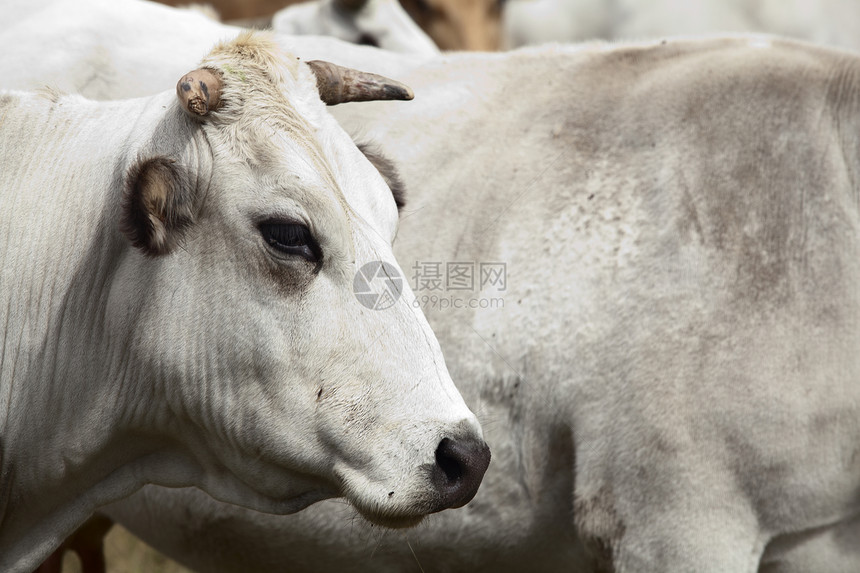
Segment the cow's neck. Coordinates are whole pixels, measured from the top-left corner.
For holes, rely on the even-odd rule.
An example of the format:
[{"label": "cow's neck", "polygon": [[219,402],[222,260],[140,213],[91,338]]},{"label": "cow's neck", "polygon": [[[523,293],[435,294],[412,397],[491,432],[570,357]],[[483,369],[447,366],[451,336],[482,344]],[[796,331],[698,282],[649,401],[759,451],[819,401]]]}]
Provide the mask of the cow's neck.
[{"label": "cow's neck", "polygon": [[[118,325],[111,307],[118,271],[135,254],[117,229],[123,172],[141,151],[137,141],[160,122],[152,115],[163,108],[160,101],[147,103],[141,120],[126,119],[121,126],[95,120],[86,114],[93,104],[69,104],[27,118],[31,126],[0,125],[0,137],[12,137],[19,143],[20,153],[47,160],[26,162],[13,177],[38,181],[39,196],[15,196],[14,186],[3,189],[4,214],[0,214],[0,227],[24,234],[25,241],[12,241],[2,259],[4,289],[0,294],[0,305],[8,309],[0,346],[2,384],[0,400],[0,571],[30,571],[99,506],[125,497],[149,481],[186,486],[196,468],[184,469],[181,453],[153,437],[135,433],[143,417],[157,416],[151,389],[129,378],[128,339],[134,332],[133,313],[121,317],[130,323]],[[46,134],[59,125],[64,135],[48,143],[28,140],[24,133]],[[90,121],[76,120],[76,112]],[[14,307],[9,296],[16,292]],[[15,219],[28,224],[15,226]]]}]

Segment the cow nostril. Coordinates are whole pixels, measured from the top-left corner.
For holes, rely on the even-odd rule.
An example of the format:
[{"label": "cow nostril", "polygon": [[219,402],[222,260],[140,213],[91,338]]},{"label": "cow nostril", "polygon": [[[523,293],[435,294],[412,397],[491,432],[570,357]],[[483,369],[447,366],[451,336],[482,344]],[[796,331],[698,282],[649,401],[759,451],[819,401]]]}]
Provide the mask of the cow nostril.
[{"label": "cow nostril", "polygon": [[465,470],[460,459],[451,453],[453,449],[450,445],[451,440],[444,438],[440,443],[436,451],[435,456],[437,465],[442,471],[447,479],[448,484],[453,484],[464,476]]},{"label": "cow nostril", "polygon": [[476,494],[490,460],[489,448],[483,440],[476,439],[453,440],[445,437],[439,444],[435,453],[436,465],[434,472],[434,480],[441,497],[440,510],[451,507],[461,507],[470,501]]}]

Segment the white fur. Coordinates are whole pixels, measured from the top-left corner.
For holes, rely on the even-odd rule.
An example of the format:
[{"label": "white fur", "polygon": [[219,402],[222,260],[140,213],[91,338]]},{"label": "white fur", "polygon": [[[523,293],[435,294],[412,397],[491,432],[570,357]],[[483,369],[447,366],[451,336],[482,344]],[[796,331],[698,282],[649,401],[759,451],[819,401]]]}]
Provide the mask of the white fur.
[{"label": "white fur", "polygon": [[[145,483],[200,487],[218,499],[269,513],[295,512],[320,499],[342,495],[373,519],[413,522],[437,506],[427,467],[435,465],[435,451],[443,437],[480,436],[480,429],[449,378],[438,344],[407,288],[394,307],[374,312],[359,304],[353,292],[353,276],[364,263],[381,260],[396,267],[390,244],[398,219],[393,199],[382,179],[324,108],[311,70],[258,34],[218,46],[202,62],[224,76],[220,108],[198,123],[180,111],[174,89],[146,99],[99,103],[78,97],[0,91],[0,281],[0,351],[0,445],[0,570],[30,572],[98,506],[126,496]],[[172,253],[149,258],[133,248],[118,230],[124,175],[136,161],[163,154],[181,165],[194,189],[195,220]],[[284,258],[267,246],[256,227],[259,222],[284,218],[306,223],[324,251],[319,269],[297,257]]]},{"label": "white fur", "polygon": [[[140,97],[173,88],[179,76],[194,68],[202,57],[218,42],[236,37],[242,29],[213,21],[197,12],[173,9],[156,3],[139,0],[9,0],[0,3],[0,45],[16,56],[0,59],[0,87],[8,89],[38,90],[47,86],[63,92],[79,93],[93,99],[110,99]],[[404,60],[415,66],[428,57],[414,55],[404,58],[383,50],[351,44],[332,38],[278,34],[275,39],[284,49],[305,59],[325,59],[344,66],[361,65],[363,71],[392,75],[395,80]]]},{"label": "white fur", "polygon": [[602,555],[619,571],[856,571],[860,425],[860,318],[857,192],[859,60],[853,56],[776,39],[763,51],[744,38],[588,48],[541,48],[498,56],[455,56],[424,66],[404,78],[423,96],[408,107],[382,103],[333,111],[349,132],[372,138],[400,164],[411,193],[395,249],[404,267],[423,261],[504,261],[509,275],[504,309],[427,310],[456,382],[482,422],[495,456],[479,494],[462,512],[444,512],[405,534],[384,532],[358,524],[351,509],[327,501],[295,516],[269,517],[206,501],[199,494],[149,488],[109,512],[158,548],[199,570],[402,571],[420,567],[427,571],[595,571]]},{"label": "white fur", "polygon": [[602,2],[598,0],[506,0],[503,9],[502,26],[503,47],[507,49],[551,42],[576,42],[596,40],[634,40],[707,34],[759,32],[786,36],[855,50],[860,49],[860,41],[853,24],[860,20],[860,4],[852,0],[619,0],[615,2]]},{"label": "white fur", "polygon": [[[399,76],[416,90],[415,102],[344,106],[333,111],[352,133],[376,140],[400,165],[411,193],[396,248],[405,269],[419,261],[498,260],[508,263],[509,283],[504,310],[431,311],[429,315],[459,387],[483,421],[494,458],[478,497],[462,511],[441,513],[407,534],[383,532],[357,524],[352,509],[326,501],[292,517],[271,517],[212,502],[196,492],[147,489],[110,513],[175,558],[207,570],[401,571],[416,567],[412,549],[426,571],[588,571],[592,562],[582,540],[612,534],[613,512],[627,527],[616,563],[620,570],[695,571],[857,571],[857,488],[858,275],[856,203],[849,187],[857,168],[856,59],[770,37],[767,49],[758,36],[708,41],[534,48],[506,55],[451,55]],[[732,211],[733,201],[719,201],[711,216],[749,217],[723,239],[748,242],[719,259],[714,227],[676,226],[699,202],[731,189],[731,168],[745,166],[754,178],[744,193],[769,199],[754,212]],[[778,252],[756,241],[781,230],[772,218],[787,212],[806,219],[787,223],[797,262],[791,280],[807,305],[766,305],[779,294],[739,281]],[[342,52],[354,67],[385,65],[388,72],[416,68],[415,60],[357,47]],[[715,138],[710,148],[687,140],[696,123]],[[812,207],[782,211],[804,189]],[[730,314],[732,297],[757,293],[762,307],[750,296]],[[762,159],[771,149],[785,153],[780,161]],[[816,320],[845,318],[844,329]],[[805,178],[818,174],[831,178],[824,186]],[[785,467],[782,478],[765,469]]]}]

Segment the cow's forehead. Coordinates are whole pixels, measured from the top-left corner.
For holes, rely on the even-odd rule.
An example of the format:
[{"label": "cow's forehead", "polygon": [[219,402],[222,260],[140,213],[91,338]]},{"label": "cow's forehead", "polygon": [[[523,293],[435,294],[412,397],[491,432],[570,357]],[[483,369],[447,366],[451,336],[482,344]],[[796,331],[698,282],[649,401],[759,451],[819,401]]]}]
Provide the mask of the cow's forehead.
[{"label": "cow's forehead", "polygon": [[324,205],[329,202],[346,217],[346,232],[353,236],[355,220],[363,220],[385,235],[392,234],[396,221],[396,210],[392,219],[380,203],[385,197],[384,185],[351,140],[326,111],[316,87],[316,79],[310,68],[276,45],[269,34],[247,32],[230,42],[219,45],[202,61],[201,66],[217,71],[223,79],[220,107],[204,123],[204,128],[217,153],[228,158],[227,164],[245,164],[260,174],[290,174],[281,181],[301,180],[306,190],[314,190],[314,197],[293,186],[311,217],[340,217]]},{"label": "cow's forehead", "polygon": [[323,184],[341,194],[321,137],[326,137],[326,127],[331,127],[331,121],[326,123],[324,105],[320,102],[313,73],[297,59],[277,46],[268,33],[244,32],[233,41],[220,44],[201,62],[201,66],[217,70],[222,78],[221,104],[204,126],[210,141],[234,161],[261,168],[266,171],[307,166]]},{"label": "cow's forehead", "polygon": [[316,87],[316,82],[310,69],[300,63],[298,59],[279,48],[274,42],[270,34],[245,32],[232,41],[219,44],[201,61],[201,67],[217,70],[222,80],[220,105],[207,122],[207,132],[214,136],[236,158],[254,164],[277,164],[277,158],[283,151],[283,143],[288,140],[301,146],[316,163],[321,173],[326,171],[317,137],[324,112]]},{"label": "cow's forehead", "polygon": [[[284,88],[294,84],[301,77],[301,69],[298,59],[279,48],[270,33],[245,31],[233,40],[216,45],[201,63],[202,67],[217,69],[226,81],[221,91],[228,99],[227,111],[236,113],[245,109],[265,108],[272,113],[276,113],[283,108],[291,108],[287,93],[282,92]],[[245,93],[246,98],[241,95],[252,85],[255,93]]]}]

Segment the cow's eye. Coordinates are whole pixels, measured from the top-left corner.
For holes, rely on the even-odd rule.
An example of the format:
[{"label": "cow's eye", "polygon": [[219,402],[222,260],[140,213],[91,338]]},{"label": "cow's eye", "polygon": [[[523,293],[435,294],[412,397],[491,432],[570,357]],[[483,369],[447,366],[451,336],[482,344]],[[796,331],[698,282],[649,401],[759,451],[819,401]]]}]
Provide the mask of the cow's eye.
[{"label": "cow's eye", "polygon": [[308,229],[304,224],[268,221],[259,225],[260,232],[265,241],[273,248],[285,254],[300,256],[311,262],[319,262],[322,257],[321,250]]}]

